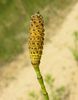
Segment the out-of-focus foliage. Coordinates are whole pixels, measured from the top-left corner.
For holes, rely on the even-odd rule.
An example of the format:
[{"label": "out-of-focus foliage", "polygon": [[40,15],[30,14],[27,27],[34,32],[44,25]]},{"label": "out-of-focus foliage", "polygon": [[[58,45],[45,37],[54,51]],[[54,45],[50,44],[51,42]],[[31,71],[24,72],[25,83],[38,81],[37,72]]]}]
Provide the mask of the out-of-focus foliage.
[{"label": "out-of-focus foliage", "polygon": [[[41,5],[43,8],[43,4],[45,6],[40,0],[36,1],[36,0],[33,2],[33,0],[0,0],[0,64],[3,64],[3,62],[8,61],[10,60],[23,50],[23,44],[25,43],[26,39],[27,27],[27,23],[29,16],[32,13],[30,12],[35,12],[34,9],[36,9],[40,8]],[[48,0],[45,0],[45,4],[47,5],[47,2]],[[50,1],[52,0],[49,0]]]},{"label": "out-of-focus foliage", "polygon": [[[62,10],[62,11],[73,2],[78,0],[0,0],[0,65],[4,64],[4,62],[11,61],[15,56],[23,51],[23,45],[25,42],[26,44],[27,32],[28,27],[27,26],[31,15],[39,10],[39,12],[40,10],[43,16],[44,14],[45,21],[48,22],[48,18],[52,13],[52,16],[62,15],[56,10]],[[46,12],[46,8],[48,9]]]},{"label": "out-of-focus foliage", "polygon": [[[69,90],[67,86],[60,86],[56,88],[55,88],[54,84],[55,80],[52,75],[48,74],[45,76],[45,82],[48,88],[49,96],[50,100],[68,100],[70,95],[70,94]],[[38,95],[36,91],[32,91],[30,92],[29,93],[29,100],[40,100],[44,100],[43,95],[42,96],[41,91]],[[41,98],[42,99],[40,99],[40,98]]]},{"label": "out-of-focus foliage", "polygon": [[72,53],[78,65],[78,32],[74,32],[73,36],[74,34],[74,49],[72,49]]}]

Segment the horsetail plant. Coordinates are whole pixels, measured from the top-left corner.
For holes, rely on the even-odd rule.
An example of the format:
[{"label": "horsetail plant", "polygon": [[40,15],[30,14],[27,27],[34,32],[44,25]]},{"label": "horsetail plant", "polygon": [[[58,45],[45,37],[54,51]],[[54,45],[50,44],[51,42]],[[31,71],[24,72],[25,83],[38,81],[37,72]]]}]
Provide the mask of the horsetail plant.
[{"label": "horsetail plant", "polygon": [[31,62],[36,73],[38,81],[41,87],[42,92],[45,98],[45,100],[49,100],[49,97],[44,84],[43,77],[42,76],[39,68],[40,62],[41,57],[43,48],[44,40],[44,23],[43,18],[38,11],[37,13],[32,16],[31,18],[29,30],[30,35],[29,36],[29,50]]}]

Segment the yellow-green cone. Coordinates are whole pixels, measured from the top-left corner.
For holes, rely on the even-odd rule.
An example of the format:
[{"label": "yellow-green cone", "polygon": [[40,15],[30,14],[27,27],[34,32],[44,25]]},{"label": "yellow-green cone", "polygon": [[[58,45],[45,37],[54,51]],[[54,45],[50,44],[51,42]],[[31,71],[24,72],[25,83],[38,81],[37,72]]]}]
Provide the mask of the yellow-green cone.
[{"label": "yellow-green cone", "polygon": [[31,19],[29,31],[30,34],[29,39],[29,50],[31,61],[32,64],[36,73],[38,81],[41,87],[43,95],[44,95],[45,99],[45,100],[49,100],[49,97],[44,84],[43,78],[40,71],[39,66],[42,53],[43,48],[44,36],[44,24],[42,16],[38,13],[40,12],[37,13],[31,17]]},{"label": "yellow-green cone", "polygon": [[31,17],[30,26],[29,31],[30,35],[29,36],[29,49],[31,61],[33,65],[39,65],[42,53],[44,38],[44,25],[43,18],[39,13],[38,11],[36,14]]}]

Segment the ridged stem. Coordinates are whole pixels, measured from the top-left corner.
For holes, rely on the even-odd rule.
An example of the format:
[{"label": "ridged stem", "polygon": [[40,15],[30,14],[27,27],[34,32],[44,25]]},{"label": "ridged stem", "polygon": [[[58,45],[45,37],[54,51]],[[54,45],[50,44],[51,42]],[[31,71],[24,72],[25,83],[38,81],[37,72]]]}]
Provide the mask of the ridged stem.
[{"label": "ridged stem", "polygon": [[35,65],[34,66],[34,67],[37,77],[39,83],[41,87],[42,92],[44,96],[45,100],[49,100],[49,97],[44,84],[43,78],[40,71],[39,66]]}]

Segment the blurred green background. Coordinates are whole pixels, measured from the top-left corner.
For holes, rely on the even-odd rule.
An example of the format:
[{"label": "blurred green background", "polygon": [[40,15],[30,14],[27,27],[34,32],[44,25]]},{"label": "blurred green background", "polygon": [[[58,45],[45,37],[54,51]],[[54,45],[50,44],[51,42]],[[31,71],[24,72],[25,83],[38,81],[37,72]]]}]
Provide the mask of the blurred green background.
[{"label": "blurred green background", "polygon": [[50,19],[54,21],[53,22],[52,24],[58,21],[58,18],[64,18],[66,11],[66,10],[70,5],[74,4],[77,0],[0,0],[0,66],[1,66],[7,62],[8,62],[14,59],[16,56],[24,51],[24,47],[26,43],[28,34],[28,28],[30,17],[33,14],[38,11],[40,11],[43,16],[44,16],[45,22],[45,27],[48,24]]}]

